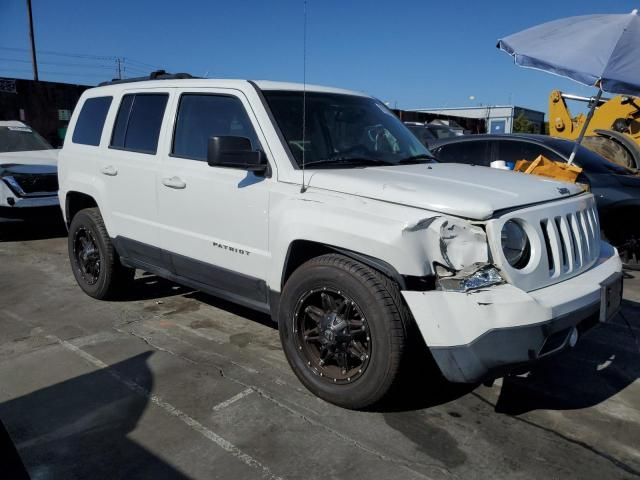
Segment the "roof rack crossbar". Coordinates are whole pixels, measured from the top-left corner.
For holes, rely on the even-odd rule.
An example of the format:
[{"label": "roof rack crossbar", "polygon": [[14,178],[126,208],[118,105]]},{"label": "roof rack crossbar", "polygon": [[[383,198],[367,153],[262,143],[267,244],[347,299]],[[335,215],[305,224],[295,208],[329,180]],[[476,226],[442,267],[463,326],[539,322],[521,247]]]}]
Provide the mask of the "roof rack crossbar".
[{"label": "roof rack crossbar", "polygon": [[200,78],[191,75],[187,73],[176,73],[174,74],[168,73],[164,70],[159,70],[151,72],[149,76],[131,78],[123,79],[114,79],[110,81],[101,82],[98,86],[103,86],[126,83],[137,82],[152,80],[159,80],[182,79],[189,79]]}]

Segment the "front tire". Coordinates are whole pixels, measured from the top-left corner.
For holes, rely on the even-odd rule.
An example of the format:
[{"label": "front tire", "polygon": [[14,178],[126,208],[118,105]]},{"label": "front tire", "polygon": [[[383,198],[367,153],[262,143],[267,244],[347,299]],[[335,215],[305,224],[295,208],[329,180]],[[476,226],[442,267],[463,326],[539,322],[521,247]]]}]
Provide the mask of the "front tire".
[{"label": "front tire", "polygon": [[283,289],[279,312],[279,331],[285,355],[294,372],[307,389],[322,399],[345,408],[362,409],[377,403],[389,392],[397,377],[406,342],[406,323],[409,317],[396,283],[365,265],[338,254],[329,254],[312,259],[301,266],[291,275]]},{"label": "front tire", "polygon": [[115,298],[134,277],[135,270],[121,265],[103,221],[98,208],[88,208],[80,211],[74,216],[69,227],[68,244],[69,257],[74,276],[81,289],[90,296],[97,299],[104,299]]}]

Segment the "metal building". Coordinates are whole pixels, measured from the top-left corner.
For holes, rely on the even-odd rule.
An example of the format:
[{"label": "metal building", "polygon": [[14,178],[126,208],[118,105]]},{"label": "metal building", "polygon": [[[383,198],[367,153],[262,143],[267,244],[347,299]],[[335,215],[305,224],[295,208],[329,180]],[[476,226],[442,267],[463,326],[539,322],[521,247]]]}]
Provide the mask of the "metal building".
[{"label": "metal building", "polygon": [[61,146],[66,130],[70,116],[80,96],[90,86],[9,78],[0,78],[0,120],[20,120],[29,125],[44,137],[55,147]]},{"label": "metal building", "polygon": [[528,123],[529,133],[544,133],[544,112],[537,111],[512,105],[506,106],[485,106],[450,108],[428,108],[409,110],[411,112],[417,112],[449,117],[472,119],[484,121],[485,128],[485,132],[473,132],[476,133],[514,133],[514,122],[522,115]]}]

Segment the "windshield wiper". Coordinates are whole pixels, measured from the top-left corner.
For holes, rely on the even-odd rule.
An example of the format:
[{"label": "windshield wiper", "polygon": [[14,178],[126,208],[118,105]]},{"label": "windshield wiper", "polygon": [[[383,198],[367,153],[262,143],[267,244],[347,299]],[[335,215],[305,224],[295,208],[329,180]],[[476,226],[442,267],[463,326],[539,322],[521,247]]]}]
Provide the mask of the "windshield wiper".
[{"label": "windshield wiper", "polygon": [[360,157],[337,156],[329,158],[317,160],[309,162],[305,162],[305,168],[312,165],[327,164],[343,164],[366,165],[384,165],[386,166],[393,165],[396,163],[383,160],[370,158]]},{"label": "windshield wiper", "polygon": [[404,164],[413,162],[417,160],[429,160],[432,162],[434,162],[438,160],[433,155],[425,154],[417,154],[419,155],[415,155],[407,157],[397,162],[399,164]]}]

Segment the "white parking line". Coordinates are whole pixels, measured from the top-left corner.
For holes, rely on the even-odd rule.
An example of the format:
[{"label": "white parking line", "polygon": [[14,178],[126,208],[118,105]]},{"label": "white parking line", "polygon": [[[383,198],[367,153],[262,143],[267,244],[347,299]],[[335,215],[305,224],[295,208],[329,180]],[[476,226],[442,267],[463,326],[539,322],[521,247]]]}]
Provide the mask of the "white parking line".
[{"label": "white parking line", "polygon": [[162,409],[169,414],[179,419],[188,426],[202,435],[247,465],[256,469],[262,471],[262,477],[276,480],[282,480],[281,478],[273,474],[270,469],[249,455],[245,453],[230,442],[220,436],[203,425],[193,418],[164,400],[160,397],[150,392],[132,380],[124,377],[97,358],[74,345],[53,335],[46,335],[48,339],[56,342],[69,351],[74,353],[82,358],[92,365],[97,368],[103,369],[118,381],[134,392],[146,397],[154,404]]},{"label": "white parking line", "polygon": [[252,388],[248,388],[228,399],[214,406],[212,410],[214,411],[218,411],[225,408],[230,405],[247,396],[254,391]]}]

